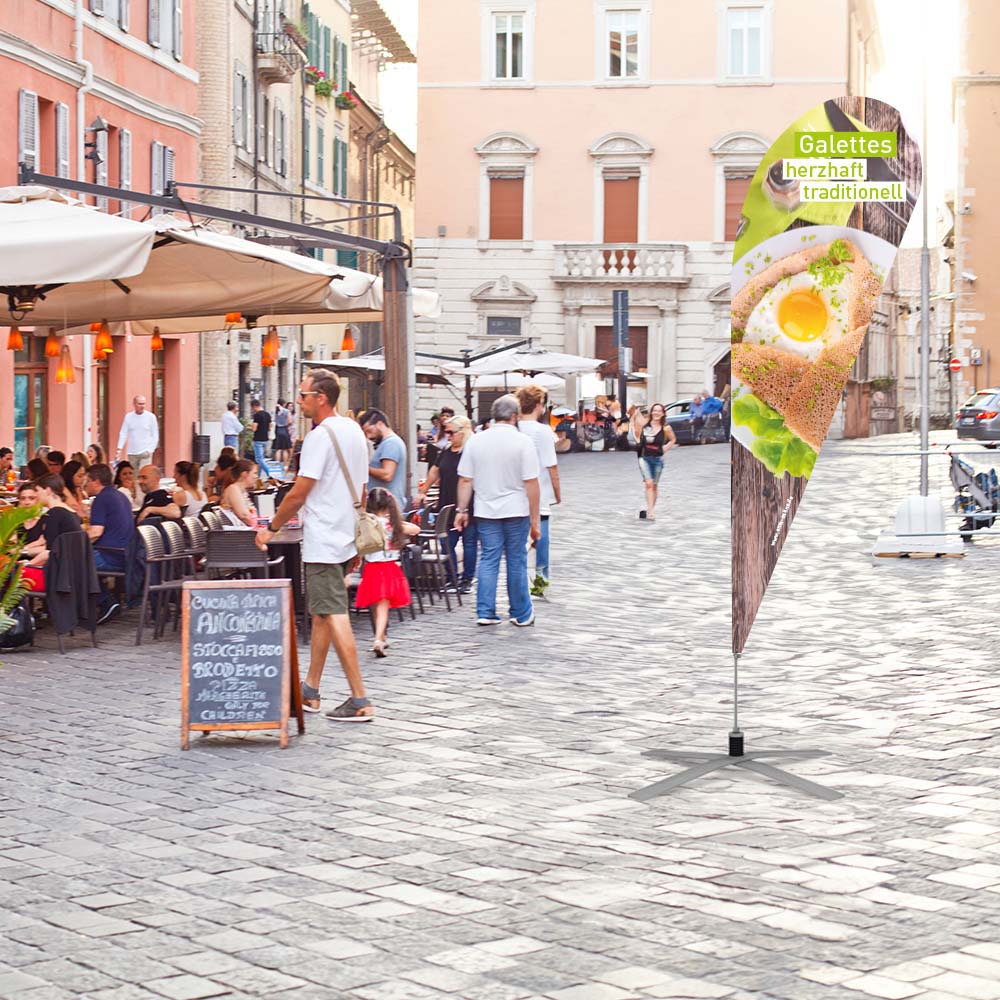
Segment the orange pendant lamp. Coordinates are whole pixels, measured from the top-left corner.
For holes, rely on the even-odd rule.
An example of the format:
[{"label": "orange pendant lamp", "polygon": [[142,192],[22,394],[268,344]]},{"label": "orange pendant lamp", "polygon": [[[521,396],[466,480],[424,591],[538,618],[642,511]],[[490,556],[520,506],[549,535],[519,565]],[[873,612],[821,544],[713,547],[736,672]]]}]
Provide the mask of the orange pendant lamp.
[{"label": "orange pendant lamp", "polygon": [[234,311],[225,313],[225,327],[227,330],[236,325],[240,324],[243,320],[241,313],[238,311]]},{"label": "orange pendant lamp", "polygon": [[55,380],[56,384],[71,384],[75,383],[75,372],[72,358],[68,344],[62,344],[60,351],[60,358],[56,373]]},{"label": "orange pendant lamp", "polygon": [[107,322],[103,321],[98,324],[97,336],[95,346],[95,353],[109,354],[114,352],[114,346],[112,336]]},{"label": "orange pendant lamp", "polygon": [[158,326],[154,326],[153,333],[151,338],[150,347],[152,352],[163,351],[163,341]]},{"label": "orange pendant lamp", "polygon": [[54,328],[50,328],[48,335],[46,339],[44,353],[47,358],[59,357],[60,353],[60,345]]},{"label": "orange pendant lamp", "polygon": [[355,350],[355,343],[351,326],[345,326],[345,331],[340,350],[343,352],[349,352]]},{"label": "orange pendant lamp", "polygon": [[262,342],[262,356],[261,361],[262,367],[271,367],[276,364],[280,351],[280,343],[276,326],[270,326]]},{"label": "orange pendant lamp", "polygon": [[7,344],[8,351],[19,351],[24,349],[23,337],[18,327],[16,326],[10,328]]}]

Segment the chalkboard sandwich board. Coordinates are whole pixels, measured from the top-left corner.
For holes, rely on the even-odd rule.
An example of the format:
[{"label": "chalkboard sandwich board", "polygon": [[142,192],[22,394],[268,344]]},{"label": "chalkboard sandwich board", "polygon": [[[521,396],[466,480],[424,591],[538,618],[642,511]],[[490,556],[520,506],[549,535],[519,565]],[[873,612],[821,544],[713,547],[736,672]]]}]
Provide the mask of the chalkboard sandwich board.
[{"label": "chalkboard sandwich board", "polygon": [[281,748],[288,746],[288,725],[290,710],[296,714],[300,735],[304,729],[290,580],[185,581],[182,589],[182,749],[188,749],[190,731],[279,730]]}]

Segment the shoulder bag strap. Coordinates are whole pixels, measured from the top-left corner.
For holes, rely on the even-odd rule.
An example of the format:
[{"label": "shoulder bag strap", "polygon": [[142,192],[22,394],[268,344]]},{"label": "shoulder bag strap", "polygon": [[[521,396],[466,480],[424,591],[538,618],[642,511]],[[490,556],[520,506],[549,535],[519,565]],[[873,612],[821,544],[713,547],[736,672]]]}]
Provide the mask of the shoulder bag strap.
[{"label": "shoulder bag strap", "polygon": [[361,506],[361,502],[350,476],[340,447],[335,434],[330,426],[324,422],[322,425],[328,434],[332,443],[342,472],[348,487],[355,509],[360,510]]}]

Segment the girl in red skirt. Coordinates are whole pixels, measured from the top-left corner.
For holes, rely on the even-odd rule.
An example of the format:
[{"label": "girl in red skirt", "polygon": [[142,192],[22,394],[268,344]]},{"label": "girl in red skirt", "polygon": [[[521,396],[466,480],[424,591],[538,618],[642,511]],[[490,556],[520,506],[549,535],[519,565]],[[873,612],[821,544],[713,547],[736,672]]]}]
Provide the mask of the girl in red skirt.
[{"label": "girl in red skirt", "polygon": [[357,609],[373,608],[375,636],[371,649],[377,657],[385,657],[388,645],[386,634],[390,609],[408,606],[412,601],[409,586],[400,566],[400,555],[407,542],[407,536],[419,534],[420,529],[418,525],[403,521],[397,502],[391,493],[382,487],[369,491],[366,506],[367,511],[378,517],[383,527],[386,543],[383,551],[367,555],[356,597]]}]

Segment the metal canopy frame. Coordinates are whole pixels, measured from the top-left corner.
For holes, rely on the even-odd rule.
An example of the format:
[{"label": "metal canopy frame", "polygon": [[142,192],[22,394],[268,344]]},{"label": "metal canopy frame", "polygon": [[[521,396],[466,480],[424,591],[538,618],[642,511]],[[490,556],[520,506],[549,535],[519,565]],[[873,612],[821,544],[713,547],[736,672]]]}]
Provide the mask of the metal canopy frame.
[{"label": "metal canopy frame", "polygon": [[[416,356],[438,360],[457,362],[461,361],[467,370],[472,363],[495,355],[522,347],[531,345],[531,338],[520,340],[508,345],[495,347],[474,355],[471,348],[463,349],[460,357],[423,352],[415,352]],[[467,372],[464,377],[465,381],[465,404],[468,418],[472,420],[472,392],[471,375]]]},{"label": "metal canopy frame", "polygon": [[[410,456],[416,456],[413,388],[412,307],[406,266],[412,261],[411,248],[403,241],[401,213],[398,206],[392,203],[259,189],[210,185],[197,182],[168,181],[164,195],[157,195],[41,173],[21,162],[19,166],[19,184],[44,186],[76,193],[164,209],[193,219],[195,215],[302,239],[309,245],[375,253],[380,259],[383,282],[383,343],[386,359],[386,402],[397,431],[407,444]],[[247,195],[277,197],[350,206],[362,206],[373,210],[360,217],[372,218],[392,214],[394,240],[385,241],[330,231],[317,226],[185,200],[177,193],[180,188],[221,191]],[[410,492],[412,461],[408,463],[406,489]],[[331,313],[330,323],[337,322],[335,313]],[[322,220],[328,223],[338,223],[344,220]]]}]

